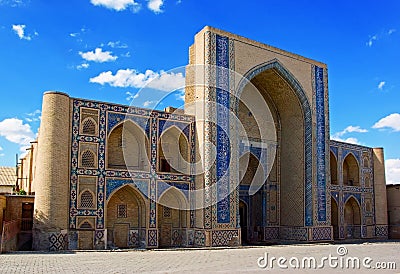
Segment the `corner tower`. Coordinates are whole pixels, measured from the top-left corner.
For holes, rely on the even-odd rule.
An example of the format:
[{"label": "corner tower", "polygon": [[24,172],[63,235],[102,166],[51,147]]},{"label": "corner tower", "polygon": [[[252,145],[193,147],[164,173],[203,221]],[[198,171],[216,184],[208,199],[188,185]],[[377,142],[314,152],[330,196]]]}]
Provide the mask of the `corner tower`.
[{"label": "corner tower", "polygon": [[[33,250],[47,250],[51,249],[51,243],[61,245],[65,244],[61,232],[68,228],[69,204],[69,181],[70,145],[71,105],[71,101],[68,95],[63,93],[50,91],[43,94],[42,117],[38,139],[38,160],[36,170],[36,191],[34,213],[33,240]],[[56,237],[56,241],[51,239]]]}]

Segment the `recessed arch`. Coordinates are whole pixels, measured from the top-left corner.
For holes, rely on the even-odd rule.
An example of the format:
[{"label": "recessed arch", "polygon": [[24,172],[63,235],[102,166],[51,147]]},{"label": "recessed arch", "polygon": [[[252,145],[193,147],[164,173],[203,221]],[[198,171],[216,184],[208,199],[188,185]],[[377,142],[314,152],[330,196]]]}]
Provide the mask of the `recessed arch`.
[{"label": "recessed arch", "polygon": [[127,169],[141,171],[147,171],[149,168],[149,141],[143,129],[133,121],[129,120],[124,120],[114,127],[108,135],[107,142],[107,167],[113,169]]},{"label": "recessed arch", "polygon": [[361,209],[360,205],[355,197],[351,195],[346,201],[344,207],[344,213],[345,237],[348,238],[360,238],[361,232]]},{"label": "recessed arch", "polygon": [[343,175],[343,183],[344,185],[353,186],[358,186],[360,185],[359,174],[359,164],[356,158],[353,153],[350,152],[345,158],[343,162],[343,169],[342,167]]},{"label": "recessed arch", "polygon": [[146,226],[146,213],[147,203],[140,191],[130,184],[126,184],[112,192],[112,193],[107,201],[105,216],[108,240],[112,243],[113,246],[121,248],[133,247],[139,245],[139,242],[135,243],[129,243],[129,237],[130,231],[134,230],[139,232],[140,237],[143,238],[145,234]]},{"label": "recessed arch", "polygon": [[287,203],[282,203],[280,209],[280,214],[285,217],[281,219],[281,225],[296,226],[309,226],[313,224],[313,212],[312,165],[312,127],[312,114],[311,107],[303,88],[296,78],[276,59],[269,62],[261,64],[249,70],[239,84],[236,95],[239,99],[247,85],[254,85],[260,92],[266,101],[271,100],[273,108],[277,112],[273,119],[277,117],[280,119],[274,123],[279,126],[278,151],[280,162],[275,163],[280,169],[278,181],[282,182],[281,187],[281,200],[294,199],[292,192],[293,189],[298,189],[299,201],[303,202],[301,206],[297,206],[295,210],[290,206],[291,202]]},{"label": "recessed arch", "polygon": [[158,170],[162,172],[182,173],[186,174],[188,170],[189,160],[189,141],[184,133],[176,125],[172,125],[164,130],[160,136],[158,142],[158,150],[159,154],[158,159]]},{"label": "recessed arch", "polygon": [[190,220],[190,213],[188,201],[184,195],[180,190],[175,187],[170,187],[159,197],[158,202],[158,226],[160,233],[160,246],[168,247],[171,246],[181,246],[183,243],[183,236],[185,238],[186,230],[189,226]]}]

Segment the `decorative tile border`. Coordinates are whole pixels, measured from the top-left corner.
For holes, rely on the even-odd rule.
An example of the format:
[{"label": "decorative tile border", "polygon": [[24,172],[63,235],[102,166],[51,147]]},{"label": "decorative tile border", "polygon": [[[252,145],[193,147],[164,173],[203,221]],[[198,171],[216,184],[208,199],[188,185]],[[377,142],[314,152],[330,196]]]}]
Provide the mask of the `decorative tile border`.
[{"label": "decorative tile border", "polygon": [[326,192],[326,170],[325,157],[326,153],[325,149],[326,145],[325,124],[325,100],[324,77],[324,69],[317,66],[315,66],[315,77],[316,109],[316,132],[317,130],[316,136],[317,166],[317,214],[318,222],[326,222],[327,220],[326,203],[327,205]]}]

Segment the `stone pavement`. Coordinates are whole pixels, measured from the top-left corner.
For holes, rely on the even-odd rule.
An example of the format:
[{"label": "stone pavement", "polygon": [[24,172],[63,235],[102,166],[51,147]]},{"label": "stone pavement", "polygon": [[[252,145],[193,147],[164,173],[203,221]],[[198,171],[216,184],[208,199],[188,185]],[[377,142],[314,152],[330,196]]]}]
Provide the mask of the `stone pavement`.
[{"label": "stone pavement", "polygon": [[[125,273],[246,273],[271,271],[271,263],[266,268],[259,268],[257,261],[261,264],[265,264],[265,260],[260,258],[267,254],[269,264],[273,258],[285,257],[280,262],[283,267],[287,265],[288,269],[283,269],[278,266],[278,259],[272,260],[272,271],[303,273],[312,271],[308,268],[308,261],[309,257],[315,257],[317,265],[321,263],[322,257],[331,255],[340,259],[331,258],[332,266],[339,263],[342,258],[343,268],[339,264],[336,268],[330,267],[328,259],[324,260],[325,267],[318,271],[329,272],[347,271],[345,261],[356,257],[360,259],[360,269],[349,272],[372,272],[377,262],[386,263],[382,266],[394,268],[387,263],[391,262],[395,263],[397,269],[374,271],[385,273],[400,273],[400,242],[386,242],[384,243],[348,244],[340,245],[322,244],[308,245],[282,245],[259,247],[250,247],[218,249],[192,249],[129,251],[86,251],[55,253],[21,252],[0,255],[0,273]],[[367,260],[365,264],[371,266],[371,270],[362,266],[363,257],[371,257],[372,261]],[[304,259],[304,268],[295,269],[290,266],[296,264],[297,259],[301,268]],[[338,252],[344,255],[339,257]]]}]

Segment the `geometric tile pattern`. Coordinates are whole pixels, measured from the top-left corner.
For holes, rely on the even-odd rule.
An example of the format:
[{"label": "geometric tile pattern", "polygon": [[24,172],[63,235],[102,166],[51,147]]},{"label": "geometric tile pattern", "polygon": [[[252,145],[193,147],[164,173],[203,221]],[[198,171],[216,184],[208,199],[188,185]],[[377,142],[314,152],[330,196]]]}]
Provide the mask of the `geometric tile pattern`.
[{"label": "geometric tile pattern", "polygon": [[303,227],[280,227],[280,235],[281,239],[289,240],[302,241],[307,241],[308,239],[308,232],[307,228]]},{"label": "geometric tile pattern", "polygon": [[264,230],[264,239],[266,240],[270,240],[279,239],[279,227],[265,227]]},{"label": "geometric tile pattern", "polygon": [[238,237],[238,230],[214,230],[216,231],[212,231],[212,246],[228,246],[233,237]]},{"label": "geometric tile pattern", "polygon": [[330,227],[313,227],[312,230],[312,240],[315,241],[321,241],[332,240],[332,228]]},{"label": "geometric tile pattern", "polygon": [[194,245],[197,246],[205,246],[206,237],[205,232],[200,230],[196,230],[194,236]]},{"label": "geometric tile pattern", "polygon": [[147,246],[149,247],[153,247],[158,246],[157,231],[158,230],[149,229],[148,232]]},{"label": "geometric tile pattern", "polygon": [[57,251],[64,250],[65,248],[65,234],[63,234],[58,232],[54,232],[49,234],[49,250],[52,251]]},{"label": "geometric tile pattern", "polygon": [[375,236],[380,237],[387,237],[388,235],[388,226],[384,225],[377,225],[375,228]]}]

